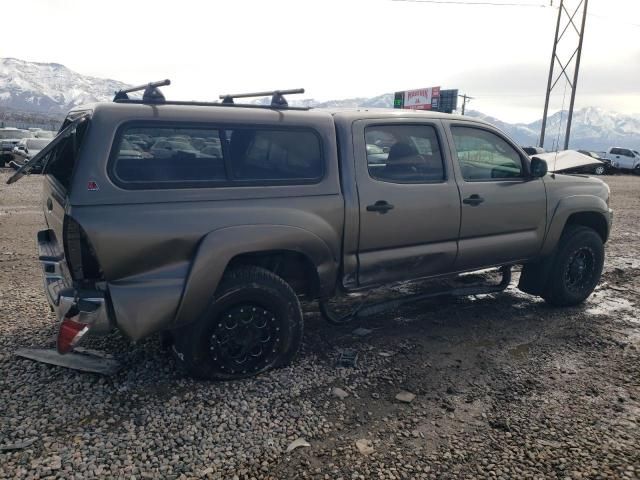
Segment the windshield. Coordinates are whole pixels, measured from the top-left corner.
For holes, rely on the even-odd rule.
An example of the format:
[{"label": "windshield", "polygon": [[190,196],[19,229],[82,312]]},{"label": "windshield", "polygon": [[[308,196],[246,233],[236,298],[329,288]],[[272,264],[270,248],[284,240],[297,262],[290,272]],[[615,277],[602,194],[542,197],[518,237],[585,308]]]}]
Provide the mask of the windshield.
[{"label": "windshield", "polygon": [[0,130],[0,139],[17,139],[30,138],[33,136],[31,132],[23,130],[19,130]]},{"label": "windshield", "polygon": [[40,149],[44,148],[47,144],[51,142],[51,139],[29,139],[26,141],[26,145],[28,149],[40,150]]}]

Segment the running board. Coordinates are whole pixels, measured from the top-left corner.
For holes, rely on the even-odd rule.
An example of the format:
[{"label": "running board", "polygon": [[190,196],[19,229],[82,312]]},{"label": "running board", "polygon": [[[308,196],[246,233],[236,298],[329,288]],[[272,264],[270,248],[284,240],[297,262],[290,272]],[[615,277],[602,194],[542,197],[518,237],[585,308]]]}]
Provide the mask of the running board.
[{"label": "running board", "polygon": [[[353,314],[349,320],[370,316],[401,307],[405,305],[421,301],[427,299],[445,295],[454,296],[465,296],[498,293],[504,291],[509,285],[511,281],[511,266],[505,266],[500,268],[502,276],[500,283],[496,285],[478,285],[448,289],[410,295],[397,299],[374,303],[360,308]],[[319,310],[327,318],[324,307]]]}]

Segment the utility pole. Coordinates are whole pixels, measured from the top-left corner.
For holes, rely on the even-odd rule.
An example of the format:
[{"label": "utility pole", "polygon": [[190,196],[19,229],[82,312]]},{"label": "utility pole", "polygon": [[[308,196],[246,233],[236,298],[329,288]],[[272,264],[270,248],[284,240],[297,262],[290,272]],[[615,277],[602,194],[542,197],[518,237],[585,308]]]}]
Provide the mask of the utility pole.
[{"label": "utility pole", "polygon": [[463,98],[463,101],[461,113],[464,117],[465,114],[465,110],[467,101],[469,101],[473,99],[475,97],[471,97],[466,94],[462,94],[464,95],[457,95],[462,98]]},{"label": "utility pole", "polygon": [[[550,96],[554,88],[560,79],[564,76],[568,85],[571,90],[571,97],[567,120],[567,124],[564,142],[564,150],[568,149],[569,144],[572,120],[582,49],[588,4],[588,0],[580,0],[571,14],[565,5],[565,0],[560,0],[560,4],[558,14],[551,57],[541,130],[539,146],[543,148],[544,144]],[[566,63],[562,62],[557,53],[557,48],[570,26],[572,27],[578,35],[578,44]],[[573,20],[582,8],[582,20],[579,28]],[[573,79],[570,78],[567,69],[575,58],[573,74]],[[567,16],[568,20],[562,32],[560,32],[560,26],[563,16]],[[560,67],[561,71],[554,80],[554,67],[557,62]]]}]

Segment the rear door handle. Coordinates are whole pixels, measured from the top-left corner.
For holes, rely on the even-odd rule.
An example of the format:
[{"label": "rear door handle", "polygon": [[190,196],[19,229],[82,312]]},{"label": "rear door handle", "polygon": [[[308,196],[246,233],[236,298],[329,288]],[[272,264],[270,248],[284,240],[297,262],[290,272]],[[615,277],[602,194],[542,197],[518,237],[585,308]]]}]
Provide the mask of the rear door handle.
[{"label": "rear door handle", "polygon": [[484,202],[484,199],[477,194],[473,194],[463,200],[463,203],[473,206],[476,206]]},{"label": "rear door handle", "polygon": [[382,200],[380,200],[371,205],[366,206],[367,211],[374,212],[378,212],[383,214],[394,208],[394,206],[386,201]]}]

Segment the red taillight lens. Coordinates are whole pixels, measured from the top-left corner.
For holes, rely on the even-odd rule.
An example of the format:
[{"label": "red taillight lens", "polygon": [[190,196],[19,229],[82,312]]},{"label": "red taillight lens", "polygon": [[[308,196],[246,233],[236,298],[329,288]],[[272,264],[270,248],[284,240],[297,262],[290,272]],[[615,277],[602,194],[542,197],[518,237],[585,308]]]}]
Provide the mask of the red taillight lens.
[{"label": "red taillight lens", "polygon": [[89,330],[88,324],[78,322],[73,319],[78,317],[65,317],[60,326],[57,341],[57,350],[61,355],[69,352],[77,345],[80,340]]}]

